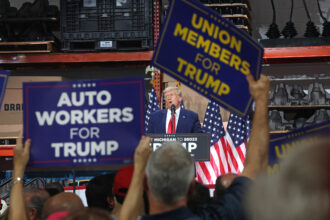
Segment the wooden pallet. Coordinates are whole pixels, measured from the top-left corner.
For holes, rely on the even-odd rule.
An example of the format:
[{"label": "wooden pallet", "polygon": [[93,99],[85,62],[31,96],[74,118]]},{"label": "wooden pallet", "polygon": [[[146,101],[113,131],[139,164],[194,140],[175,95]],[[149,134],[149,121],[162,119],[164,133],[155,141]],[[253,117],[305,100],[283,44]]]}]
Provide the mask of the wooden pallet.
[{"label": "wooden pallet", "polygon": [[0,42],[0,54],[9,53],[47,53],[52,52],[53,46],[54,41],[33,41],[29,42]]}]

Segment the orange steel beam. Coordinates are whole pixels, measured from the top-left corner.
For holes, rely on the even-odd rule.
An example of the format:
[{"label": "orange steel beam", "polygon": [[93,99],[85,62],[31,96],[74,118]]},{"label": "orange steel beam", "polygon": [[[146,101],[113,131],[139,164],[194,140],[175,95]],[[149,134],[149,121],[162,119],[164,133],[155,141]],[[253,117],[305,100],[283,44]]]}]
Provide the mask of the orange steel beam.
[{"label": "orange steel beam", "polygon": [[[131,62],[138,61],[147,62],[151,60],[152,58],[153,51],[143,51],[139,52],[109,52],[87,53],[60,53],[38,54],[4,54],[0,55],[0,64],[18,64],[59,63],[85,63],[108,62]],[[290,62],[298,60],[307,62],[312,61],[326,62],[330,61],[330,46],[307,46],[305,47],[287,47],[265,48],[263,60],[264,58],[264,63],[283,62]]]},{"label": "orange steel beam", "polygon": [[8,147],[2,146],[4,147],[0,147],[0,155],[1,157],[6,156],[12,156],[14,155],[13,151],[13,147]]},{"label": "orange steel beam", "polygon": [[39,54],[30,54],[0,55],[0,64],[21,64],[42,63],[83,63],[90,62],[88,63],[97,62],[122,62],[145,61],[150,61],[152,58],[153,51],[143,51],[141,52],[110,52],[88,53],[61,53]]},{"label": "orange steel beam", "polygon": [[330,59],[330,45],[328,46],[315,46],[293,47],[283,47],[269,48],[265,48],[264,53],[264,63],[269,63],[282,61],[282,62],[298,60],[305,61],[329,61]]}]

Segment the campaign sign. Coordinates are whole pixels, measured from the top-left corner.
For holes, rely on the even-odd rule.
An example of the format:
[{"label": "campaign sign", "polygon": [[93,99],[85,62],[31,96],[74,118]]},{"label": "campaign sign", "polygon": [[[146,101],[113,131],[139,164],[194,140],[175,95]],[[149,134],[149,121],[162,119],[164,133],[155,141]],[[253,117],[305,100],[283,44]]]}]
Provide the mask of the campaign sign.
[{"label": "campaign sign", "polygon": [[153,54],[152,65],[160,69],[185,84],[199,93],[218,103],[223,107],[241,116],[245,116],[248,112],[252,103],[252,99],[250,95],[246,76],[250,71],[257,80],[260,75],[263,53],[263,48],[247,34],[243,31],[235,27],[235,25],[223,18],[216,12],[197,1],[193,0],[172,0],[167,11],[167,15],[159,37],[157,46]]},{"label": "campaign sign", "polygon": [[284,134],[280,134],[271,136],[269,147],[269,156],[268,169],[268,173],[276,172],[279,168],[279,164],[281,159],[288,153],[293,146],[298,146],[304,143],[311,141],[311,142],[316,141],[321,136],[330,136],[330,120],[325,122],[321,123],[310,126],[292,131]]},{"label": "campaign sign", "polygon": [[181,133],[179,134],[149,134],[147,135],[151,137],[151,145],[154,151],[160,147],[161,147],[164,142],[177,141],[181,142],[183,147],[189,152],[192,158],[196,161],[209,161],[210,159],[210,134],[208,133],[197,133],[189,134],[191,133],[183,134],[185,133]]},{"label": "campaign sign", "polygon": [[4,100],[5,92],[6,92],[6,88],[8,80],[9,73],[8,71],[0,70],[0,107],[1,109],[3,98]]},{"label": "campaign sign", "polygon": [[78,167],[84,165],[98,165],[132,163],[134,152],[144,130],[144,80],[142,76],[133,78],[98,80],[84,80],[76,81],[23,83],[24,127],[24,138],[30,138],[32,141],[29,167]]}]

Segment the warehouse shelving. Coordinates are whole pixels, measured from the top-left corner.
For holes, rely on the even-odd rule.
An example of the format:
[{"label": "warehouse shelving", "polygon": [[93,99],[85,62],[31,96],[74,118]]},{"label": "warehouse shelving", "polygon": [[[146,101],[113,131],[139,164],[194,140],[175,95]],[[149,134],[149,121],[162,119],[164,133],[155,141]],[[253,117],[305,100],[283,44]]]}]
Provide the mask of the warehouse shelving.
[{"label": "warehouse shelving", "polygon": [[[0,54],[0,69],[14,69],[18,64],[21,68],[22,66],[31,67],[36,67],[40,64],[57,64],[60,69],[64,64],[82,63],[86,64],[103,63],[109,63],[110,65],[117,62],[125,63],[134,67],[135,63],[138,62],[148,65],[152,58],[153,51],[142,51],[138,52],[110,52],[88,53],[59,53],[37,54]],[[264,55],[264,64],[275,63],[286,63],[303,61],[304,62],[330,62],[330,46],[309,46],[307,47],[292,47],[270,48],[265,48]]]}]

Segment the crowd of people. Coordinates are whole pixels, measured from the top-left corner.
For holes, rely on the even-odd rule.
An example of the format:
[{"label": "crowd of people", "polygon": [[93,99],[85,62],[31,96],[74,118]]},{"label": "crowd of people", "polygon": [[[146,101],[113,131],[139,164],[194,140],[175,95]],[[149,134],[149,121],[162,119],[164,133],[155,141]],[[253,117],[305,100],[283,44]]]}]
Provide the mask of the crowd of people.
[{"label": "crowd of people", "polygon": [[[228,220],[233,219],[270,220],[274,219],[293,220],[311,219],[320,220],[330,219],[330,177],[328,156],[330,152],[330,142],[328,138],[321,139],[312,146],[308,144],[294,148],[283,161],[281,168],[276,174],[266,176],[266,169],[268,161],[269,135],[268,112],[267,108],[269,92],[269,79],[263,75],[256,81],[251,74],[247,74],[250,92],[255,102],[255,110],[250,137],[248,142],[244,170],[240,175],[228,174],[218,177],[213,198],[211,198],[207,187],[195,181],[195,173],[194,162],[190,155],[182,146],[180,142],[166,142],[153,153],[150,144],[150,137],[142,136],[134,155],[134,165],[122,168],[114,175],[110,174],[94,177],[86,186],[87,209],[83,204],[80,198],[73,193],[63,192],[60,186],[50,186],[43,189],[24,189],[23,184],[24,171],[29,158],[30,145],[32,140],[28,140],[23,144],[22,139],[18,139],[17,145],[14,149],[14,167],[8,212],[3,214],[1,219],[17,220],[36,219],[52,220],[109,219],[132,220],[140,219],[145,220],[180,219],[194,220],[203,219]],[[176,106],[180,100],[171,100]],[[167,117],[165,111],[162,117]]]}]

